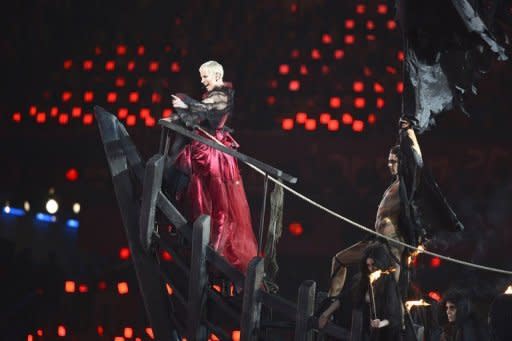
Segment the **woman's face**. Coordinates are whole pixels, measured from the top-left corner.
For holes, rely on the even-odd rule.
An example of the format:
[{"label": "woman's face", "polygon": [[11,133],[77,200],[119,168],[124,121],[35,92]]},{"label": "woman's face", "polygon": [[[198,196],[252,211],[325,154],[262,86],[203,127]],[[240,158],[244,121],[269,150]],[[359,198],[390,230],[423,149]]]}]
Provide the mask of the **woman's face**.
[{"label": "woman's face", "polygon": [[200,72],[201,83],[204,85],[207,91],[212,91],[215,87],[219,85],[219,75],[211,71],[205,69],[201,69]]},{"label": "woman's face", "polygon": [[370,273],[374,272],[378,270],[373,259],[371,258],[367,258],[366,263],[369,274]]}]

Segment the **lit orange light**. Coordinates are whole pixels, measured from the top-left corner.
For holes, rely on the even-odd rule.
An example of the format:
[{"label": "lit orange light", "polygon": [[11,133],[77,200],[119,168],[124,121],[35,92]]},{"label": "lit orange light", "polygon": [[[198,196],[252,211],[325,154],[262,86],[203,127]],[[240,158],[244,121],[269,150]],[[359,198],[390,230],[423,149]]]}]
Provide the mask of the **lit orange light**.
[{"label": "lit orange light", "polygon": [[222,292],[222,289],[220,285],[214,284],[212,287],[214,290],[220,293]]},{"label": "lit orange light", "polygon": [[145,330],[148,336],[152,339],[154,339],[154,335],[153,331],[151,327],[147,327],[146,329],[145,327]]},{"label": "lit orange light", "polygon": [[116,336],[115,338],[114,336],[114,341],[125,341],[125,338],[120,336]]},{"label": "lit orange light", "polygon": [[353,123],[353,118],[351,114],[349,113],[343,113],[342,116],[342,123],[348,125]]},{"label": "lit orange light", "polygon": [[32,116],[36,115],[37,111],[37,107],[35,106],[30,106],[29,111],[30,116]]},{"label": "lit orange light", "polygon": [[360,120],[354,120],[352,124],[352,130],[355,132],[362,132],[364,128],[364,122]]},{"label": "lit orange light", "polygon": [[76,289],[76,285],[74,281],[65,281],[65,292],[70,293],[74,293]]},{"label": "lit orange light", "polygon": [[171,284],[166,283],[166,289],[169,296],[173,295],[173,290],[171,286],[169,285]]},{"label": "lit orange light", "polygon": [[303,112],[297,112],[296,115],[296,122],[300,124],[304,124],[306,122],[307,118],[307,114]]},{"label": "lit orange light", "polygon": [[132,338],[133,336],[133,328],[129,327],[125,327],[124,330],[124,337],[127,338]]},{"label": "lit orange light", "polygon": [[44,334],[42,329],[38,329],[36,332],[37,335],[39,336],[43,336]]},{"label": "lit orange light", "polygon": [[215,334],[211,333],[210,336],[210,340],[215,341],[220,341],[219,339]]},{"label": "lit orange light", "polygon": [[329,103],[331,108],[335,108],[336,109],[341,107],[342,102],[340,97],[331,97]]},{"label": "lit orange light", "polygon": [[367,120],[369,124],[374,124],[376,121],[376,115],[372,113],[371,112],[368,116]]},{"label": "lit orange light", "polygon": [[235,341],[240,341],[240,331],[238,330],[233,330],[232,333],[232,340]]},{"label": "lit orange light", "polygon": [[331,115],[328,113],[321,113],[320,116],[319,120],[321,124],[328,124],[331,119]]},{"label": "lit orange light", "polygon": [[331,131],[335,131],[339,130],[339,121],[337,120],[330,120],[327,125],[328,130]]},{"label": "lit orange light", "polygon": [[290,118],[286,118],[282,120],[282,129],[288,131],[293,129],[294,125],[294,120]]},{"label": "lit orange light", "polygon": [[430,291],[428,294],[428,296],[438,302],[440,302],[442,299],[441,295],[438,293],[434,291]]},{"label": "lit orange light", "polygon": [[366,23],[366,28],[369,30],[374,30],[375,28],[375,24],[372,20],[368,20]]},{"label": "lit orange light", "polygon": [[392,20],[388,20],[386,25],[389,30],[393,30],[396,29],[397,26],[396,21]]},{"label": "lit orange light", "polygon": [[128,109],[126,108],[119,108],[118,113],[118,118],[121,119],[125,119],[128,115]]},{"label": "lit orange light", "polygon": [[122,77],[117,77],[115,82],[115,86],[118,87],[124,87],[126,83],[124,78]]},{"label": "lit orange light", "polygon": [[27,341],[34,341],[33,335],[29,334],[27,336]]},{"label": "lit orange light", "polygon": [[59,325],[57,329],[57,335],[61,337],[67,336],[66,335],[66,329],[63,325]]},{"label": "lit orange light", "polygon": [[58,114],[58,108],[56,107],[52,107],[50,110],[50,116],[53,117],[57,116]]},{"label": "lit orange light", "polygon": [[127,119],[126,117],[126,122],[128,126],[135,126],[136,122],[136,116],[134,115],[128,115]]},{"label": "lit orange light", "polygon": [[121,295],[128,294],[129,291],[128,284],[127,282],[119,282],[117,286],[118,288],[118,293]]},{"label": "lit orange light", "polygon": [[366,10],[366,6],[362,4],[358,4],[356,7],[356,13],[360,14],[364,14]]},{"label": "lit orange light", "polygon": [[405,304],[407,311],[409,311],[411,310],[413,306],[430,306],[430,304],[426,302],[422,299],[418,300],[416,300],[406,301]]},{"label": "lit orange light", "polygon": [[307,119],[305,123],[305,129],[309,131],[311,131],[316,130],[317,126],[317,122],[316,120],[311,118],[312,119]]},{"label": "lit orange light", "polygon": [[71,112],[71,116],[75,118],[78,117],[80,117],[82,113],[82,108],[78,107],[73,107]]},{"label": "lit orange light", "polygon": [[352,19],[346,19],[345,22],[345,28],[348,29],[353,29],[355,26],[355,21]]},{"label": "lit orange light", "polygon": [[402,93],[404,88],[404,86],[403,82],[399,81],[401,82],[398,82],[396,86],[396,90],[398,93]]},{"label": "lit orange light", "polygon": [[354,100],[354,107],[360,109],[365,107],[366,103],[365,98],[361,97],[356,97]]}]

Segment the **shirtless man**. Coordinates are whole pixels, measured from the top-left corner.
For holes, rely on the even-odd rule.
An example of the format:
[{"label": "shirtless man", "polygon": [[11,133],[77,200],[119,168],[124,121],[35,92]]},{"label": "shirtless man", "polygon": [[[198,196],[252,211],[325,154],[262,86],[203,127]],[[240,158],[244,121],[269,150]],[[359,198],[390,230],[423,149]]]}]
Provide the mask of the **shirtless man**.
[{"label": "shirtless man", "polygon": [[[388,168],[394,180],[384,193],[378,207],[375,222],[375,230],[379,233],[397,240],[404,241],[399,225],[401,207],[399,166],[400,158],[400,144],[391,148],[388,158]],[[371,241],[366,240],[355,244],[350,247],[339,252],[332,258],[331,279],[331,283],[326,303],[329,304],[318,318],[318,322],[319,328],[323,328],[333,313],[339,308],[340,304],[338,298],[344,286],[346,278],[348,265],[359,263],[364,251]],[[404,120],[400,120],[401,138],[407,140],[406,144],[410,149],[418,166],[423,167],[421,151],[414,131],[408,121]],[[400,274],[400,261],[403,257],[405,249],[402,246],[389,242],[390,250],[395,259],[395,265],[396,270],[394,273],[395,279],[398,281]]]}]

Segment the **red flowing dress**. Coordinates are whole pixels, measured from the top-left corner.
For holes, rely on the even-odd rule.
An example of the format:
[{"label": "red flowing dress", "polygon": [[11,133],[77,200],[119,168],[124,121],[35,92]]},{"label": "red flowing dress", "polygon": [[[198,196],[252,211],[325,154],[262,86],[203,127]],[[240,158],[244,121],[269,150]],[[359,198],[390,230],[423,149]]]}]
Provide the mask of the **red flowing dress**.
[{"label": "red flowing dress", "polygon": [[[210,245],[231,264],[245,273],[250,260],[257,255],[257,246],[251,222],[250,212],[241,176],[239,170],[237,160],[233,157],[197,141],[193,140],[190,144],[186,145],[176,159],[175,168],[189,176],[189,183],[185,190],[177,195],[178,202],[182,205],[188,218],[192,221],[204,214],[211,216],[210,237]],[[202,101],[196,101],[187,96],[182,98],[188,106],[188,114],[198,121],[200,126],[226,147],[235,148],[239,146],[230,134],[223,128],[233,109],[233,99],[234,91],[229,84],[215,89],[204,94]],[[196,128],[195,132],[207,138],[212,138]]]}]

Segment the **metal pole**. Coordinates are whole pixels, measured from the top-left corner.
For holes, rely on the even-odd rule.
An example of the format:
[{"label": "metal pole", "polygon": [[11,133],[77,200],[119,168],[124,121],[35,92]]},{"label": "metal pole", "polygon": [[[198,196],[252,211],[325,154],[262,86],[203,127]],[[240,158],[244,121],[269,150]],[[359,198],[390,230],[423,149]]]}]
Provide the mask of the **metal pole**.
[{"label": "metal pole", "polygon": [[258,250],[257,255],[259,256],[261,255],[263,239],[264,224],[265,220],[266,202],[267,197],[268,179],[268,175],[269,174],[265,173],[264,182],[264,189],[262,207],[260,215],[260,222],[258,240]]}]

